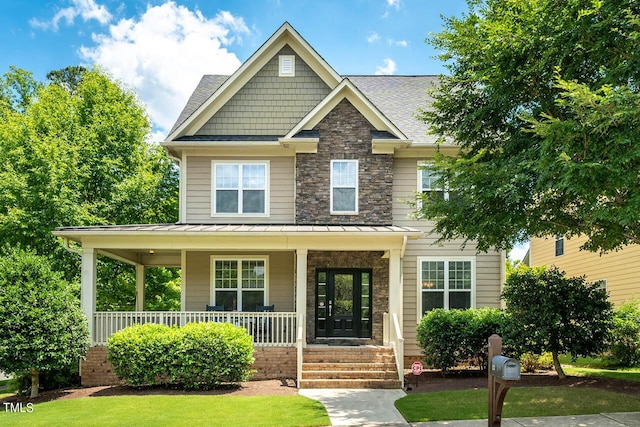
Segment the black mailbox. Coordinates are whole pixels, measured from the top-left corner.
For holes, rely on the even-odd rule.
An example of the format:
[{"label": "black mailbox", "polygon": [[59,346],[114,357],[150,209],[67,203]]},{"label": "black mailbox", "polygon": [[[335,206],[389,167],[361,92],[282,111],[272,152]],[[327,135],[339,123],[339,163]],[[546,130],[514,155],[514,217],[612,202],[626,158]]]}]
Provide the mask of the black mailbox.
[{"label": "black mailbox", "polygon": [[520,380],[520,363],[516,359],[510,358],[500,355],[493,357],[491,361],[491,374],[498,379],[507,380]]}]

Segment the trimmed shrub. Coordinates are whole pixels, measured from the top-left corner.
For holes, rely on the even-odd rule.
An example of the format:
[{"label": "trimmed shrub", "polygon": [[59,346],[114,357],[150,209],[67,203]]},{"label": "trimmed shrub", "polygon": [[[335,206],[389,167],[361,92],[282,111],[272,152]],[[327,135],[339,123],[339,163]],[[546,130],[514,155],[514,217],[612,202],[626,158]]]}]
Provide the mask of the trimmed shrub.
[{"label": "trimmed shrub", "polygon": [[187,389],[210,389],[225,383],[232,383],[247,380],[251,372],[249,368],[253,362],[253,341],[245,329],[229,324],[228,323],[190,323],[182,327],[172,327],[155,324],[135,325],[124,329],[112,335],[108,342],[108,357],[118,377],[133,385],[152,385],[166,383],[179,385]]},{"label": "trimmed shrub", "polygon": [[549,352],[543,353],[542,355],[538,355],[533,353],[528,352],[521,355],[520,358],[521,367],[524,372],[533,372],[537,370],[544,369],[551,369],[553,366],[553,355]]},{"label": "trimmed shrub", "polygon": [[640,365],[640,301],[634,300],[617,307],[614,311],[613,326],[611,330],[611,336],[609,348],[609,353],[606,357],[607,362],[617,366],[631,367]]},{"label": "trimmed shrub", "polygon": [[505,327],[506,318],[502,310],[485,308],[483,309],[453,310],[436,309],[425,314],[417,329],[419,343],[425,356],[425,361],[428,366],[441,370],[443,374],[447,373],[450,369],[462,363],[467,363],[478,366],[483,370],[487,370],[487,343],[489,336],[495,333],[501,334]]}]

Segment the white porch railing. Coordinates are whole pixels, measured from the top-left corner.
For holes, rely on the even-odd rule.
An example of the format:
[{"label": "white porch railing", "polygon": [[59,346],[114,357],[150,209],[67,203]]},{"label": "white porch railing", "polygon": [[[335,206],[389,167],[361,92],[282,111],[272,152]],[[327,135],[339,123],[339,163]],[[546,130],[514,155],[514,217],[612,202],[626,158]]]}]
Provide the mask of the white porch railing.
[{"label": "white porch railing", "polygon": [[403,338],[397,313],[393,313],[391,316],[387,313],[383,313],[383,343],[385,346],[389,345],[393,348],[399,379],[403,388],[404,388],[404,338]]},{"label": "white porch railing", "polygon": [[253,338],[255,346],[296,346],[296,312],[222,312],[200,311],[179,312],[159,311],[146,311],[142,312],[95,312],[94,317],[94,345],[106,345],[108,338],[114,333],[131,325],[150,323],[181,326],[191,322],[214,322],[229,323],[244,327]]},{"label": "white porch railing", "polygon": [[306,325],[305,316],[302,312],[298,316],[298,323],[296,340],[297,354],[297,360],[296,375],[297,379],[296,383],[298,388],[300,388],[302,377],[303,352],[303,348],[306,347]]}]

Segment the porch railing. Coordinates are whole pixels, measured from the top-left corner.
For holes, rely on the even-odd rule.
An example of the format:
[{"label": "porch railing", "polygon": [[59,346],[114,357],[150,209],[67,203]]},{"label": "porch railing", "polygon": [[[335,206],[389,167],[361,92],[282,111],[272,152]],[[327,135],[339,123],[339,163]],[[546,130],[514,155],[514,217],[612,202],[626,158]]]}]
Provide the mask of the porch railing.
[{"label": "porch railing", "polygon": [[399,380],[404,388],[404,339],[401,331],[400,324],[397,313],[383,313],[383,343],[385,346],[389,345],[393,348],[396,361],[396,367],[398,372]]},{"label": "porch railing", "polygon": [[95,312],[94,317],[94,345],[106,345],[108,338],[114,333],[131,325],[150,323],[181,326],[191,322],[210,322],[231,323],[245,328],[254,340],[254,345],[261,346],[296,346],[296,312],[222,312],[200,311],[177,312],[161,311],[145,311],[143,312]]}]

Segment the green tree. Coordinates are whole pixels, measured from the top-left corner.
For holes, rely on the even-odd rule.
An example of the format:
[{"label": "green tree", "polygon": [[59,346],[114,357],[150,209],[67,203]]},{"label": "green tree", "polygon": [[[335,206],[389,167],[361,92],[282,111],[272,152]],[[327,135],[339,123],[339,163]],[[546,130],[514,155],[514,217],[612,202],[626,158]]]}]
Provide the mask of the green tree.
[{"label": "green tree", "polygon": [[574,359],[580,356],[591,356],[600,352],[606,348],[613,317],[611,305],[604,290],[598,289],[598,285],[586,283],[584,277],[567,278],[555,267],[549,270],[529,269],[513,272],[508,278],[501,296],[506,302],[510,326],[507,330],[507,340],[522,352],[541,354],[547,352],[552,352],[554,366],[561,380],[566,377],[558,359],[558,354],[570,354]]},{"label": "green tree", "polygon": [[[144,108],[133,92],[114,81],[100,69],[87,70],[77,66],[49,73],[51,83],[37,83],[29,72],[13,68],[0,79],[0,153],[0,180],[3,184],[0,194],[0,244],[33,248],[36,253],[49,257],[55,270],[63,272],[67,280],[76,281],[79,276],[79,257],[66,251],[51,232],[56,226],[172,222],[177,219],[178,181],[177,170],[158,145],[149,142],[150,124]],[[131,281],[134,274],[131,270],[118,267],[111,260],[101,260],[99,268],[98,301],[112,297],[109,293],[117,283]],[[116,277],[119,272],[129,277]]]},{"label": "green tree", "polygon": [[3,255],[0,259],[0,370],[15,374],[26,372],[31,373],[31,398],[38,395],[39,372],[62,368],[77,361],[85,355],[89,345],[89,332],[87,322],[69,283],[65,281],[60,273],[52,271],[48,264],[48,259],[20,249],[9,249],[5,247]]},{"label": "green tree", "polygon": [[447,200],[422,198],[424,203],[416,203],[416,217],[435,220],[435,230],[444,240],[459,238],[477,241],[480,251],[492,248],[507,249],[528,236],[563,235],[583,235],[588,238],[584,249],[607,251],[632,243],[640,243],[640,148],[640,87],[638,78],[640,74],[640,4],[632,0],[468,0],[469,11],[460,17],[445,18],[443,31],[427,40],[439,51],[450,72],[432,92],[433,104],[419,115],[444,142],[456,141],[461,147],[458,158],[438,156],[435,165],[443,180],[458,195]]}]

